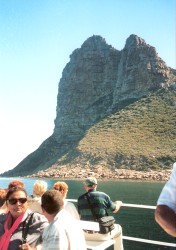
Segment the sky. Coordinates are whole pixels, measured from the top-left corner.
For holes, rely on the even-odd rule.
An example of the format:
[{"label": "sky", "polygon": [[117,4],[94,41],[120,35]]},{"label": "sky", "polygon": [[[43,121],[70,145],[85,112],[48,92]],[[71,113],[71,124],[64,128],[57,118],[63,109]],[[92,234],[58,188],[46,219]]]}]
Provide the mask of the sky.
[{"label": "sky", "polygon": [[64,68],[70,59],[69,57],[75,49],[80,48],[86,39],[94,35],[99,35],[105,38],[106,42],[121,51],[124,48],[126,40],[131,34],[135,34],[145,40],[147,44],[155,47],[158,54],[166,63],[169,67],[176,68],[176,0],[0,0],[0,173],[14,168],[27,156],[39,147],[43,141],[49,137],[53,132],[54,128],[54,120],[56,117],[56,111],[58,88],[59,82]]}]

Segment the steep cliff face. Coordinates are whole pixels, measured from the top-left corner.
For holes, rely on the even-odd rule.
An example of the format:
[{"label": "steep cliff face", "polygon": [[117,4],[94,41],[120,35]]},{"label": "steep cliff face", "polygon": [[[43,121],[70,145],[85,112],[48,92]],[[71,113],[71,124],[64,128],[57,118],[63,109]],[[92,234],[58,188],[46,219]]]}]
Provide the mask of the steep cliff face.
[{"label": "steep cliff face", "polygon": [[80,49],[75,50],[70,57],[70,62],[68,63],[63,71],[62,77],[59,84],[57,103],[57,116],[55,122],[54,136],[58,142],[65,141],[69,143],[74,141],[84,134],[85,129],[89,127],[105,114],[106,110],[112,105],[113,99],[113,94],[117,79],[117,70],[120,59],[120,52],[107,44],[103,38],[99,36],[93,36],[85,41]]},{"label": "steep cliff face", "polygon": [[149,91],[154,90],[161,88],[161,84],[167,82],[168,84],[174,81],[175,77],[173,73],[169,67],[167,67],[165,63],[158,55],[155,48],[149,45],[142,39],[135,35],[131,35],[127,40],[124,48],[121,53],[121,57],[120,62],[118,66],[118,76],[113,97],[113,105],[116,106],[120,101],[128,99],[137,99],[144,95],[149,93]]},{"label": "steep cliff face", "polygon": [[80,140],[84,135],[86,130],[103,117],[121,108],[126,103],[136,100],[152,91],[159,89],[164,84],[169,85],[176,80],[176,72],[167,66],[163,60],[158,56],[155,48],[149,45],[141,38],[135,35],[131,35],[126,41],[124,49],[120,51],[107,44],[105,40],[100,36],[93,36],[89,38],[82,44],[81,48],[75,50],[70,57],[70,61],[64,69],[59,83],[57,101],[57,111],[53,135],[49,138],[35,151],[24,159],[18,166],[4,174],[6,176],[30,174],[42,169],[46,169],[52,165],[62,154],[66,153],[68,149]]}]

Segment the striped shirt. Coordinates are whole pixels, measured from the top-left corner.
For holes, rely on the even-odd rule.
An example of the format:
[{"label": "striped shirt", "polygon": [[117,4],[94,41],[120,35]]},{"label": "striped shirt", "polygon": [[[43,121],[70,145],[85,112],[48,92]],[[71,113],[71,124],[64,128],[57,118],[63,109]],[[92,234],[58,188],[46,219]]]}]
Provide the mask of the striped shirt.
[{"label": "striped shirt", "polygon": [[94,212],[95,213],[97,218],[100,218],[107,215],[107,210],[114,211],[116,207],[116,205],[112,202],[110,198],[106,193],[94,190],[89,190],[88,192],[82,195],[78,198],[78,211],[81,217],[81,220],[94,221],[95,221],[95,219],[90,208],[90,206],[87,199],[87,194],[89,197],[90,203],[92,204]]},{"label": "striped shirt", "polygon": [[83,231],[80,227],[78,220],[77,220],[64,209],[62,209],[54,218],[50,223],[48,227],[44,229],[43,237],[42,250],[86,250],[86,246]]}]

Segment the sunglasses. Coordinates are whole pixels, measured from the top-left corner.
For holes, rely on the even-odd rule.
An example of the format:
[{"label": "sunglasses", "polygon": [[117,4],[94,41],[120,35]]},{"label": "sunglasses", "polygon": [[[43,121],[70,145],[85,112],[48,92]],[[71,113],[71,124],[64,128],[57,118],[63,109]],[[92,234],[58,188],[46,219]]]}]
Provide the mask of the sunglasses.
[{"label": "sunglasses", "polygon": [[17,203],[18,201],[22,204],[26,203],[27,199],[28,198],[20,198],[18,199],[9,199],[8,201],[10,205],[13,205]]}]

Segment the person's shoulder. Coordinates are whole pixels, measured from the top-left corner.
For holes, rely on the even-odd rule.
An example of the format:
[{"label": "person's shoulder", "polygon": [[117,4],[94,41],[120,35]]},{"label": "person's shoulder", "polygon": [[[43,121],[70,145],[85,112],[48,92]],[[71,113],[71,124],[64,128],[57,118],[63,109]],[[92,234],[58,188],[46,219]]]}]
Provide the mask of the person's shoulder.
[{"label": "person's shoulder", "polygon": [[175,183],[176,175],[176,161],[173,165],[172,172],[171,171],[170,181],[174,181]]},{"label": "person's shoulder", "polygon": [[32,216],[33,221],[43,222],[47,222],[47,220],[45,216],[44,215],[37,212],[33,212],[29,215]]},{"label": "person's shoulder", "polygon": [[68,201],[66,201],[65,206],[66,208],[66,206],[71,207],[75,207],[75,206],[72,202]]},{"label": "person's shoulder", "polygon": [[46,217],[44,215],[37,212],[33,212],[30,214],[33,214],[33,217],[36,218],[41,218],[42,219]]},{"label": "person's shoulder", "polygon": [[105,197],[109,197],[108,194],[104,193],[106,192],[98,191],[97,190],[92,193],[95,195],[104,196]]},{"label": "person's shoulder", "polygon": [[63,216],[68,217],[66,216],[70,217],[71,216],[72,217],[69,212],[65,209],[61,209],[63,210],[60,210],[58,214],[61,218]]},{"label": "person's shoulder", "polygon": [[173,165],[173,170],[176,174],[176,161]]},{"label": "person's shoulder", "polygon": [[94,193],[102,194],[107,195],[105,192],[97,190],[95,190]]},{"label": "person's shoulder", "polygon": [[86,194],[85,192],[84,194],[83,194],[78,197],[78,202],[80,199],[84,199],[84,198]]},{"label": "person's shoulder", "polygon": [[4,222],[7,216],[7,213],[1,213],[0,216],[0,223]]},{"label": "person's shoulder", "polygon": [[32,196],[28,196],[28,202],[36,202],[41,201],[41,197],[37,196],[36,196],[30,195]]},{"label": "person's shoulder", "polygon": [[59,224],[61,221],[61,225],[65,225],[66,222],[67,224],[69,220],[69,222],[74,221],[75,221],[75,220],[71,214],[65,209],[61,209],[57,214],[54,219],[54,221],[58,221],[57,222],[59,221]]}]

